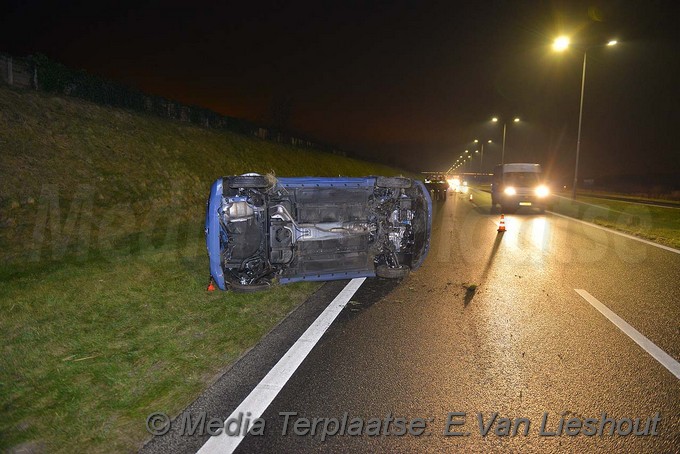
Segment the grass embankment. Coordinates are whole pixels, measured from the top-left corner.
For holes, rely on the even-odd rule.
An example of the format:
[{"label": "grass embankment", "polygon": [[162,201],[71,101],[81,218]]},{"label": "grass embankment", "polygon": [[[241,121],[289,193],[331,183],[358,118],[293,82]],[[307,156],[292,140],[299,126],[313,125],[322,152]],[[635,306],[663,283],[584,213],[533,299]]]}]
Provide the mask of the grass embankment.
[{"label": "grass embankment", "polygon": [[575,201],[565,197],[556,197],[553,211],[617,230],[672,247],[680,249],[680,209],[676,208],[647,205],[622,201],[583,196],[579,195]]},{"label": "grass embankment", "polygon": [[655,194],[646,192],[646,193],[639,192],[635,193],[619,193],[610,191],[598,190],[579,190],[577,194],[587,197],[589,196],[600,197],[609,197],[617,199],[626,200],[633,202],[639,201],[660,202],[667,204],[672,204],[680,207],[680,191],[673,191],[665,193],[661,193]]},{"label": "grass embankment", "polygon": [[174,415],[194,399],[214,377],[319,286],[303,282],[256,294],[206,293],[208,266],[201,230],[209,185],[219,176],[253,171],[286,176],[396,174],[396,169],[324,153],[301,149],[64,98],[0,87],[0,329],[2,333],[0,367],[0,451],[17,447],[54,452],[115,452],[135,450],[146,437],[145,417],[157,410]]}]

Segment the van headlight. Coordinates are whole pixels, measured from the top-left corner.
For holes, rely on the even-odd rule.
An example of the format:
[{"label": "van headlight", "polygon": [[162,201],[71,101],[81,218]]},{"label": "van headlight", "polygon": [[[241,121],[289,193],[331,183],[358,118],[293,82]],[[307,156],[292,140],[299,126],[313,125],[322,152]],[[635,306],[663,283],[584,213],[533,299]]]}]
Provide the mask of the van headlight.
[{"label": "van headlight", "polygon": [[516,191],[514,187],[507,187],[504,189],[504,193],[511,196],[516,195]]},{"label": "van headlight", "polygon": [[535,193],[537,197],[541,198],[545,197],[549,195],[549,191],[548,187],[544,185],[540,185],[535,189]]}]

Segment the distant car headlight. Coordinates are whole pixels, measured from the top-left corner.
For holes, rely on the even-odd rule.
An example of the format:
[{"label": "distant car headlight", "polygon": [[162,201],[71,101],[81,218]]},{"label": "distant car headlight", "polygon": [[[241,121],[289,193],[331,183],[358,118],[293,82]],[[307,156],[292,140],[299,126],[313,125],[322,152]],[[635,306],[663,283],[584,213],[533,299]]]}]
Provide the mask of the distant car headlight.
[{"label": "distant car headlight", "polygon": [[468,193],[468,186],[464,185],[459,188],[462,193]]},{"label": "distant car headlight", "polygon": [[549,195],[549,191],[548,187],[544,185],[540,185],[535,189],[535,193],[540,199]]},{"label": "distant car headlight", "polygon": [[507,195],[512,195],[510,196],[516,195],[516,191],[514,187],[507,187],[504,189],[504,193]]}]

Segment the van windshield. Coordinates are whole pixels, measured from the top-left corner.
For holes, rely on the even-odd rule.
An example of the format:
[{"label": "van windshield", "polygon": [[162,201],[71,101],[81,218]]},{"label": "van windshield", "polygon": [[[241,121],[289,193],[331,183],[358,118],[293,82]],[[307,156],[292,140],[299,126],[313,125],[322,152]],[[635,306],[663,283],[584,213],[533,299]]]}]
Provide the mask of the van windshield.
[{"label": "van windshield", "polygon": [[508,185],[520,187],[533,187],[539,183],[539,174],[534,172],[512,172],[504,174],[504,183]]}]

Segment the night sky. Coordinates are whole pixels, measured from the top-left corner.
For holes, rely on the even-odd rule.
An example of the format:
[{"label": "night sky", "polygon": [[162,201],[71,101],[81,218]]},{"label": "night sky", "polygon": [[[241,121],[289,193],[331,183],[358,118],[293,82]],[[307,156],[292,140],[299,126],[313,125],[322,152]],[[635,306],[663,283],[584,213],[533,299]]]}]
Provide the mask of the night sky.
[{"label": "night sky", "polygon": [[477,138],[498,143],[485,148],[485,171],[500,160],[501,127],[488,121],[494,114],[503,118],[521,117],[522,123],[507,126],[506,161],[541,162],[551,169],[554,179],[568,181],[573,175],[583,51],[573,50],[560,54],[551,51],[552,40],[562,32],[588,47],[616,37],[620,45],[589,49],[583,124],[580,174],[585,178],[617,174],[680,173],[680,89],[678,18],[675,2],[635,1],[582,1],[358,2],[349,1],[281,2],[228,2],[118,1],[48,2],[11,0],[0,7],[0,50],[21,57],[38,51],[67,65],[186,103],[204,106],[224,114],[268,124],[280,104],[290,104],[289,129],[362,156],[416,170],[445,170]]}]

